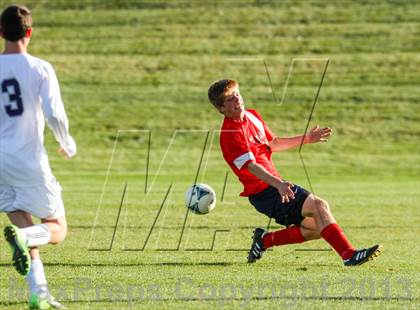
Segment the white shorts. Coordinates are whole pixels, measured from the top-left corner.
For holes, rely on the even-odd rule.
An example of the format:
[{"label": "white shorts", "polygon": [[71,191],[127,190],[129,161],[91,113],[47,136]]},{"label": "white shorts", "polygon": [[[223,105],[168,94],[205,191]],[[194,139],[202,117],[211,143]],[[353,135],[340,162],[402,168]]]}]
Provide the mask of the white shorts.
[{"label": "white shorts", "polygon": [[8,213],[20,210],[25,211],[38,218],[43,219],[56,219],[65,215],[64,207],[61,196],[62,189],[58,182],[54,178],[49,183],[38,186],[20,187],[0,184],[0,212],[4,212]]}]

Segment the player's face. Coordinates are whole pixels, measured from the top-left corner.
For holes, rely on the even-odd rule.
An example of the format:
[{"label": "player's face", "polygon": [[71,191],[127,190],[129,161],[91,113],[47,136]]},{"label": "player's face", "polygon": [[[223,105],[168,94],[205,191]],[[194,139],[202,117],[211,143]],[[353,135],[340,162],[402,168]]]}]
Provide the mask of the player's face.
[{"label": "player's face", "polygon": [[238,88],[234,88],[225,98],[223,106],[221,107],[221,111],[226,117],[231,118],[237,120],[242,120],[244,113],[244,103]]}]

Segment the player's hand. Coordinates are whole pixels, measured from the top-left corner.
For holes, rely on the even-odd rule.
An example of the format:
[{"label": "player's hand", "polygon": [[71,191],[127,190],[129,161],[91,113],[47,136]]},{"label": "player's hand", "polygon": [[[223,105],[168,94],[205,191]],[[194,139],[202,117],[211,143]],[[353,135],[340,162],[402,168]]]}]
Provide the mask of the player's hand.
[{"label": "player's hand", "polygon": [[294,193],[292,189],[292,188],[294,185],[294,184],[287,181],[283,181],[283,179],[276,187],[281,197],[282,204],[283,203],[287,203],[291,200],[295,199]]},{"label": "player's hand", "polygon": [[63,156],[66,160],[70,159],[70,157],[64,149],[60,147],[58,150],[58,153]]},{"label": "player's hand", "polygon": [[332,130],[330,127],[320,128],[318,124],[305,136],[306,143],[308,143],[327,142],[329,137],[332,135]]}]

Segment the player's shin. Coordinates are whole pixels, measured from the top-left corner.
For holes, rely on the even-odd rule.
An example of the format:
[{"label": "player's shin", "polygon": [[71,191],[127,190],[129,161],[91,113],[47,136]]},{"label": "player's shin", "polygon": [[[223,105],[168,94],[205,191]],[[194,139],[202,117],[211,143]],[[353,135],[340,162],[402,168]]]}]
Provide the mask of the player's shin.
[{"label": "player's shin", "polygon": [[324,228],[321,232],[321,235],[334,249],[342,258],[344,260],[351,258],[354,253],[355,253],[355,249],[348,240],[339,225],[335,223],[332,223]]},{"label": "player's shin", "polygon": [[283,245],[288,244],[301,243],[305,241],[305,239],[302,234],[300,226],[293,226],[288,228],[273,232],[268,233],[263,236],[263,242],[264,248],[269,248],[273,246]]},{"label": "player's shin", "polygon": [[38,259],[33,259],[32,262],[30,271],[26,277],[25,276],[25,280],[27,283],[31,294],[35,294],[39,296],[47,296],[48,294],[47,281],[45,276],[44,269],[42,262],[40,258],[36,258]]}]

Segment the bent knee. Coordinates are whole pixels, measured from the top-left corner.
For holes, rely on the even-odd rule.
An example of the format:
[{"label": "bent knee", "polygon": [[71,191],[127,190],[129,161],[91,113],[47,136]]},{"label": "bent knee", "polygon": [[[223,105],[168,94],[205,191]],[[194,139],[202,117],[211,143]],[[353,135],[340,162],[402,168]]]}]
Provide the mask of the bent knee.
[{"label": "bent knee", "polygon": [[329,205],[327,201],[321,198],[317,197],[316,196],[314,200],[315,206],[316,208],[320,210],[328,210],[330,209]]},{"label": "bent knee", "polygon": [[307,198],[307,199],[304,204],[302,209],[302,213],[304,216],[308,216],[312,217],[317,215],[320,214],[330,213],[330,209],[329,205],[327,201],[319,197],[312,195]]},{"label": "bent knee", "polygon": [[63,223],[56,222],[52,224],[54,225],[49,225],[50,232],[51,236],[49,244],[56,245],[54,244],[58,244],[64,241],[66,237],[67,233],[67,226],[65,222]]},{"label": "bent knee", "polygon": [[57,237],[57,242],[54,244],[57,244],[63,242],[65,240],[67,233],[67,228],[65,224],[64,226],[62,226],[60,231],[58,232]]},{"label": "bent knee", "polygon": [[54,245],[56,245],[64,241],[66,236],[66,232],[59,232],[61,233],[56,233],[53,235],[52,236],[50,241],[49,244]]},{"label": "bent knee", "polygon": [[312,212],[315,216],[315,214],[320,214],[331,213],[330,208],[330,207],[327,201],[323,199],[316,196],[314,196],[312,202],[311,206]]}]

